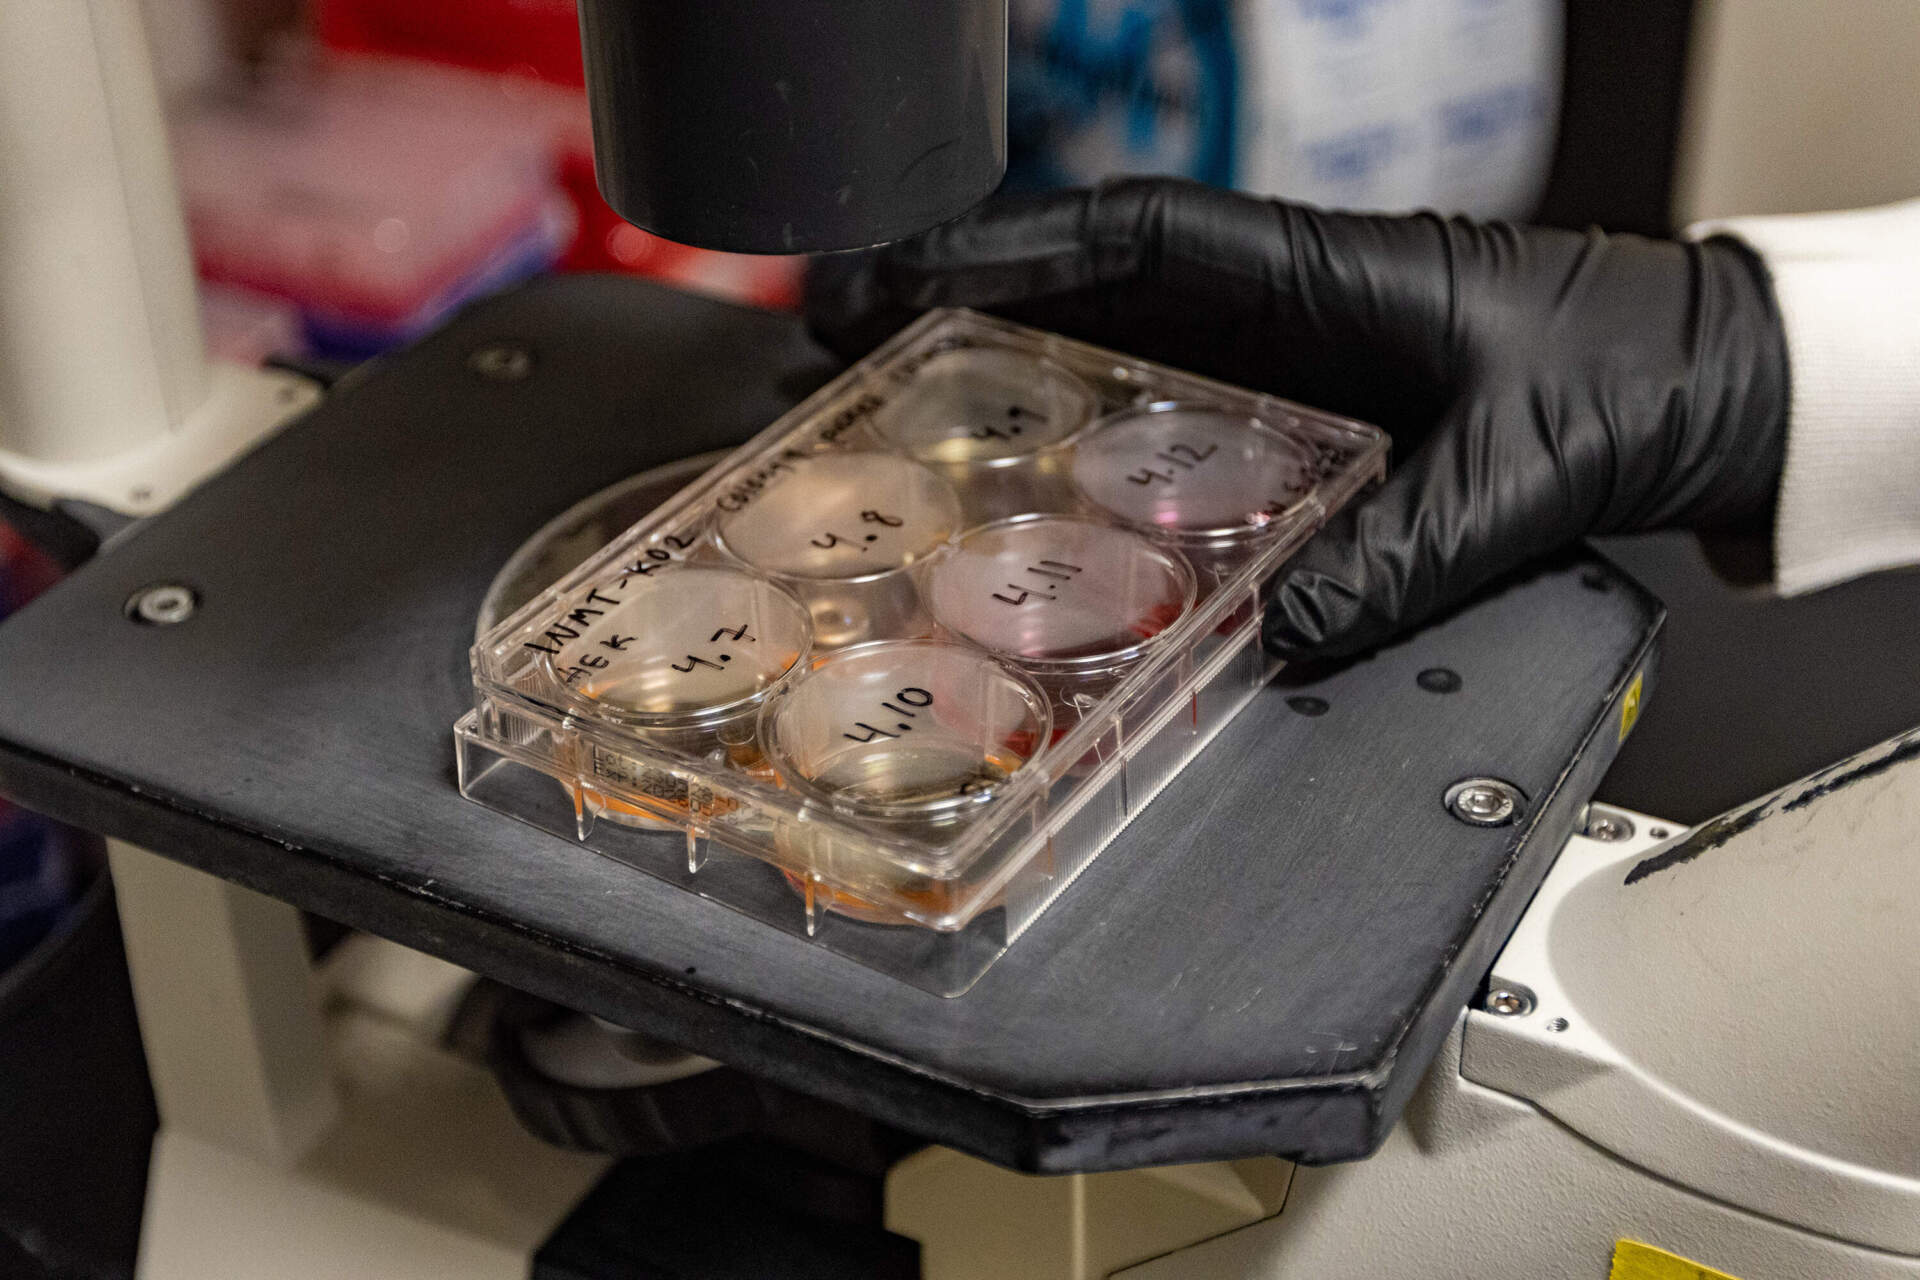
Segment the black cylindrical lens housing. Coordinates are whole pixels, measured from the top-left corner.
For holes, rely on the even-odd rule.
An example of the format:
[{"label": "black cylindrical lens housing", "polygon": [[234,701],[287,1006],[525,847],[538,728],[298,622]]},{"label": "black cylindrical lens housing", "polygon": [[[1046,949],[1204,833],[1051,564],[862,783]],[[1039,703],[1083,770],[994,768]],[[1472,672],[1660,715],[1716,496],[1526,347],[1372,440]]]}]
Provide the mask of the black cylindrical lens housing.
[{"label": "black cylindrical lens housing", "polygon": [[738,252],[787,253],[850,248],[901,238],[957,215],[990,194],[1004,175],[1007,0],[578,0],[600,189],[615,210],[639,227],[681,243]]}]

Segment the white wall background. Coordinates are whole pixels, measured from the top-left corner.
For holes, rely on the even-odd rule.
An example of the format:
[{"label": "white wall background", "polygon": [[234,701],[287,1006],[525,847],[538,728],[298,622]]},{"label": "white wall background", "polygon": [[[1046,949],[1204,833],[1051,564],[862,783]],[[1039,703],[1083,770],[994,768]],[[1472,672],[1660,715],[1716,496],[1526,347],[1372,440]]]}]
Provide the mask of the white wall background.
[{"label": "white wall background", "polygon": [[1676,197],[1676,222],[1747,213],[1803,212],[1878,204],[1920,196],[1920,0],[1701,0]]}]

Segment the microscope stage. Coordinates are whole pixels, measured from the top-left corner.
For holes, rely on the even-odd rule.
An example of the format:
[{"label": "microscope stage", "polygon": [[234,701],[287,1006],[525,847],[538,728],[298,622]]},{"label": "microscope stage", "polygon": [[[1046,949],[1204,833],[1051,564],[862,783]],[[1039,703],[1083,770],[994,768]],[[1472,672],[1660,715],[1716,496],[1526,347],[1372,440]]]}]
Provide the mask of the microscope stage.
[{"label": "microscope stage", "polygon": [[[548,517],[622,476],[745,440],[835,371],[795,319],[738,309],[623,278],[548,278],[467,311],[417,347],[348,379],[317,409],[101,556],[0,630],[0,789],[47,812],[1007,1165],[1058,1173],[1269,1154],[1316,1162],[1361,1157],[1377,1146],[1569,833],[1651,686],[1658,602],[1590,553],[1539,570],[1409,640],[1335,672],[1281,675],[1160,795],[965,996],[943,1000],[461,798],[448,728],[472,700],[467,661],[476,610],[496,570]],[[1507,781],[1521,797],[1510,826],[1472,826],[1449,814],[1448,790],[1480,776]],[[177,625],[144,625],[127,617],[134,593],[167,582],[192,588],[198,610]]]}]

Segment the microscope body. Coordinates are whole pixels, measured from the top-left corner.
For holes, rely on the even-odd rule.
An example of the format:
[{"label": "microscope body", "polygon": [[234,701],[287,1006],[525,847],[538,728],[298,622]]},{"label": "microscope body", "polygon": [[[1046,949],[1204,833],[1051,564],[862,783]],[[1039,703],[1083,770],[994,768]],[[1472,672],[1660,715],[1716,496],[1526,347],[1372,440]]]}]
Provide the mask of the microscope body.
[{"label": "microscope body", "polygon": [[958,215],[994,191],[1006,167],[1007,1],[998,0],[788,0],[580,0],[582,39],[592,110],[599,186],[613,209],[640,227],[679,242],[738,252],[787,253],[848,249],[898,239]]}]

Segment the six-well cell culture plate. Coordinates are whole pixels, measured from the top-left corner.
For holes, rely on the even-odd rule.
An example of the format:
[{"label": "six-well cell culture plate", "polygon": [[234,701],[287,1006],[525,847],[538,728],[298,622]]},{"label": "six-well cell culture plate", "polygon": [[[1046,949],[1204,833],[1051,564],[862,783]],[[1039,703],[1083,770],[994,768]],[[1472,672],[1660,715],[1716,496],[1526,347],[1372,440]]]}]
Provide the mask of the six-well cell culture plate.
[{"label": "six-well cell culture plate", "polygon": [[481,637],[471,654],[476,707],[456,725],[461,790],[470,797],[940,995],[963,992],[1267,680],[1275,668],[1258,644],[1263,584],[1325,519],[1385,472],[1386,437],[1365,425],[969,312],[935,311],[827,386]]}]

